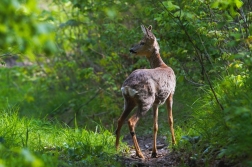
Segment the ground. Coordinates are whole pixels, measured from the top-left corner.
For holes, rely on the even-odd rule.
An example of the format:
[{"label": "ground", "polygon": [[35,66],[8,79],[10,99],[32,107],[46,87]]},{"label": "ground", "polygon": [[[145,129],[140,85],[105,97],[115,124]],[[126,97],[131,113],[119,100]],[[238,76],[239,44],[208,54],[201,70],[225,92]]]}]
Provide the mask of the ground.
[{"label": "ground", "polygon": [[166,137],[165,136],[161,136],[157,138],[158,158],[151,158],[151,154],[153,137],[151,136],[137,137],[142,152],[146,158],[143,160],[135,156],[135,152],[132,139],[130,135],[128,135],[123,138],[123,141],[127,143],[130,146],[130,150],[128,154],[127,152],[122,158],[121,156],[122,162],[125,166],[148,167],[172,167],[177,166],[178,163],[180,158],[178,154],[174,152],[173,152],[169,149],[167,144],[165,141]]},{"label": "ground", "polygon": [[203,160],[199,160],[197,161],[193,159],[189,158],[190,157],[189,153],[187,153],[181,150],[179,151],[173,151],[168,147],[165,136],[158,136],[157,139],[158,158],[151,158],[151,154],[153,137],[150,135],[142,136],[144,137],[140,136],[137,137],[139,145],[145,157],[145,161],[139,158],[135,155],[135,151],[132,140],[131,135],[127,135],[123,138],[123,142],[125,142],[129,145],[130,149],[127,153],[124,153],[121,157],[120,155],[120,159],[122,162],[123,166],[130,167],[174,167],[178,166],[199,167],[205,166],[216,167],[243,167],[242,164],[235,162],[231,162],[224,159],[226,158],[218,159],[214,159],[206,164],[205,164]]}]

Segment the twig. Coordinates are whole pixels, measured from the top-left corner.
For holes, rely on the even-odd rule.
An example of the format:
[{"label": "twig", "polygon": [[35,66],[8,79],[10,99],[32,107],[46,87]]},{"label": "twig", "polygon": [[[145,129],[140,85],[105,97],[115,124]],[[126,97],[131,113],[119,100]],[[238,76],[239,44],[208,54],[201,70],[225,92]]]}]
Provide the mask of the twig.
[{"label": "twig", "polygon": [[[102,89],[100,88],[98,88],[98,89],[92,97],[85,103],[78,108],[77,111],[81,109],[81,108],[89,103],[94,99],[95,99],[95,97],[99,94]],[[73,116],[68,122],[67,124],[69,124],[74,120],[75,116]]]},{"label": "twig", "polygon": [[[165,147],[165,144],[163,144],[155,146],[158,148],[156,149],[161,149]],[[150,151],[153,149],[151,148],[147,149]]]},{"label": "twig", "polygon": [[104,112],[96,114],[88,115],[84,117],[91,118],[92,118],[96,116],[102,115],[108,113],[108,111],[106,112]]},{"label": "twig", "polygon": [[189,80],[185,75],[185,80],[186,80],[190,83],[197,86],[204,86],[204,84],[197,83],[191,80]]},{"label": "twig", "polygon": [[99,55],[102,56],[103,59],[105,57],[105,55],[91,48],[89,48],[90,50]]}]

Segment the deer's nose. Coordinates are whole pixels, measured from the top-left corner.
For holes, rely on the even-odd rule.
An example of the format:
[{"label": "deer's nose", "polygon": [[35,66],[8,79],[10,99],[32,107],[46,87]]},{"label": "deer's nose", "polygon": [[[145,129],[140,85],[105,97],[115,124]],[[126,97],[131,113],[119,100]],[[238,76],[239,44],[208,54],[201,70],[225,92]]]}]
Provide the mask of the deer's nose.
[{"label": "deer's nose", "polygon": [[132,53],[137,53],[131,48],[129,51]]}]

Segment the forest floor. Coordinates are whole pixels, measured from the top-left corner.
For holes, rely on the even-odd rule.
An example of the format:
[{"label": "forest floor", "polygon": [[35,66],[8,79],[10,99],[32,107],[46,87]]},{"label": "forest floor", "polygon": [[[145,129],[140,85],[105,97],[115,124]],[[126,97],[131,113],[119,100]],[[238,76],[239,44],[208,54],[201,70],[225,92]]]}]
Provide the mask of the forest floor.
[{"label": "forest floor", "polygon": [[153,136],[151,136],[137,137],[139,144],[140,147],[145,157],[145,161],[139,158],[135,155],[135,151],[133,143],[133,141],[130,135],[128,135],[123,138],[123,142],[125,142],[129,145],[130,149],[129,153],[122,157],[121,158],[123,164],[128,167],[133,167],[131,166],[138,167],[172,167],[177,166],[180,160],[179,154],[171,151],[168,147],[167,143],[165,141],[165,137],[157,137],[157,142],[158,156],[157,158],[153,158],[151,157]]},{"label": "forest floor", "polygon": [[122,162],[123,166],[130,167],[174,167],[178,166],[199,167],[205,166],[218,167],[239,167],[243,166],[239,163],[229,162],[224,159],[217,159],[213,158],[211,162],[208,162],[207,166],[203,161],[196,161],[192,159],[190,159],[188,153],[185,152],[181,150],[179,151],[174,151],[169,148],[167,143],[166,140],[165,136],[159,136],[158,135],[157,140],[158,158],[153,158],[151,157],[152,149],[152,144],[153,138],[150,134],[150,136],[142,136],[144,137],[139,136],[137,137],[140,148],[145,157],[145,160],[144,160],[140,158],[135,155],[136,154],[131,136],[132,135],[127,135],[123,138],[123,142],[127,143],[130,148],[130,150],[122,156],[119,158]]}]

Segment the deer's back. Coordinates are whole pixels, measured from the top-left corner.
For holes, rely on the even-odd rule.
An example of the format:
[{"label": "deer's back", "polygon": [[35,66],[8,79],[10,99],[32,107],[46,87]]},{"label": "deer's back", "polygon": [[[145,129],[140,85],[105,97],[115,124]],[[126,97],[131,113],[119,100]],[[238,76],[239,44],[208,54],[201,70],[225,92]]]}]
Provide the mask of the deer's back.
[{"label": "deer's back", "polygon": [[130,74],[123,84],[122,87],[128,87],[134,91],[132,92],[136,92],[133,97],[138,101],[139,101],[143,102],[147,100],[152,101],[158,104],[163,104],[169,95],[169,94],[174,93],[176,84],[176,80],[175,75],[173,71],[170,67],[164,68],[162,68],[158,67],[160,68],[150,69],[142,69],[136,70]]}]

